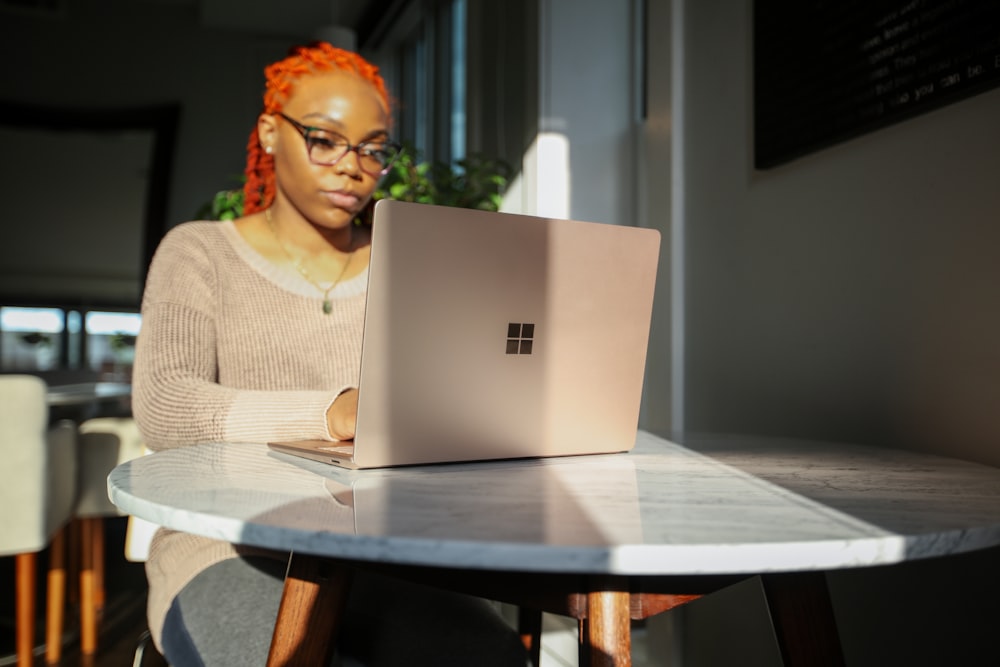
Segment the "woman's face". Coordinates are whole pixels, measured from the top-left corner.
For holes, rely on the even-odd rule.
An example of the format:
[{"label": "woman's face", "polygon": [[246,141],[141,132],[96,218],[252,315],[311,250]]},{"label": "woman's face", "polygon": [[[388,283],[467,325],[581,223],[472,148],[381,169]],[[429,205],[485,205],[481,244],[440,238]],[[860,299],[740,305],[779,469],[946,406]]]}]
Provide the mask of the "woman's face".
[{"label": "woman's face", "polygon": [[[380,177],[362,170],[357,152],[349,151],[334,164],[327,166],[310,162],[306,141],[295,125],[279,115],[262,116],[260,131],[261,141],[265,147],[271,146],[274,155],[278,197],[283,197],[308,220],[316,225],[331,229],[338,229],[350,224],[370,199]],[[339,135],[353,146],[367,142],[388,141],[388,114],[374,86],[353,72],[336,70],[305,77],[299,80],[282,113],[303,125],[322,129]],[[328,139],[335,135],[323,132],[323,136]]]}]

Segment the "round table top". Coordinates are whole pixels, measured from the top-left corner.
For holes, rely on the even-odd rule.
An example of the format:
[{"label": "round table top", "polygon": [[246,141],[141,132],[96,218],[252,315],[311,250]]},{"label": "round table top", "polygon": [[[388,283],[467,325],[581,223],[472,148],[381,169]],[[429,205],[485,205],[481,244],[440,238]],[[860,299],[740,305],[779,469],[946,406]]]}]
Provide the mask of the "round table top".
[{"label": "round table top", "polygon": [[270,451],[263,444],[209,443],[160,452],[122,464],[109,477],[109,497],[125,512],[174,529],[235,543],[371,562],[514,571],[648,575],[734,574],[833,569],[888,564],[1000,545],[1000,469],[956,460],[895,450],[788,439],[724,435],[687,435],[668,440],[640,431],[634,451],[624,454],[487,462],[351,471]]}]

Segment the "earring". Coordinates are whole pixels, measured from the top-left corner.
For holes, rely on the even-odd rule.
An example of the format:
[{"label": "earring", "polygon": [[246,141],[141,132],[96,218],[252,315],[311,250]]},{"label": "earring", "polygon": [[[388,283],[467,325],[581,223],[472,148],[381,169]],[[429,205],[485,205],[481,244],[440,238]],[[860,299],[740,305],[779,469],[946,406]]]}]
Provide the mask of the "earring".
[{"label": "earring", "polygon": [[273,149],[272,146],[269,145],[265,147],[265,153],[269,155],[273,153]]}]

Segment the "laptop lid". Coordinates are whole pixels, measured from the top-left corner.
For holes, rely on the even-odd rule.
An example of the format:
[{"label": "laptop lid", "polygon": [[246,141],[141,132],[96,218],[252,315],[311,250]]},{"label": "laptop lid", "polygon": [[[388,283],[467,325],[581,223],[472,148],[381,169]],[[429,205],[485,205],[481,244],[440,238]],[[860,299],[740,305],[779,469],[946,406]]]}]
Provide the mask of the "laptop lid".
[{"label": "laptop lid", "polygon": [[660,239],[656,230],[383,200],[376,203],[359,390],[358,418],[352,466],[361,468],[411,464],[611,452],[631,449],[636,437]]}]

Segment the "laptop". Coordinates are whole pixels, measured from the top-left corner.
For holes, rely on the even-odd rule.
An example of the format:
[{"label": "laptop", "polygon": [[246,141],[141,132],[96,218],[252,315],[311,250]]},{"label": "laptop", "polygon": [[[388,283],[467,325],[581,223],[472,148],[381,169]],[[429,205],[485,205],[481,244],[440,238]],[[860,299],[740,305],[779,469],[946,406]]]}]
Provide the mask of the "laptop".
[{"label": "laptop", "polygon": [[353,442],[306,441],[268,443],[273,450],[353,469],[407,465],[622,452],[633,448],[637,431],[660,241],[658,230],[383,200],[375,206],[360,376],[356,435]]}]

